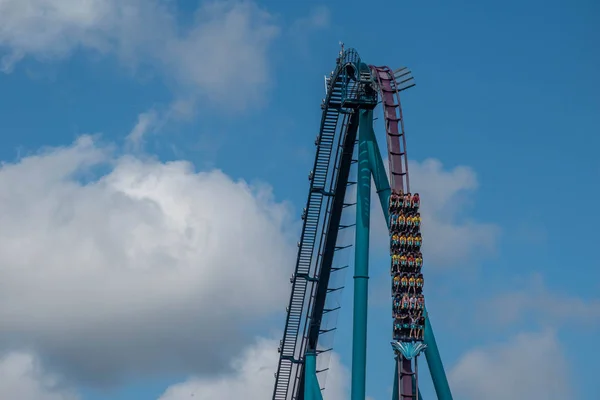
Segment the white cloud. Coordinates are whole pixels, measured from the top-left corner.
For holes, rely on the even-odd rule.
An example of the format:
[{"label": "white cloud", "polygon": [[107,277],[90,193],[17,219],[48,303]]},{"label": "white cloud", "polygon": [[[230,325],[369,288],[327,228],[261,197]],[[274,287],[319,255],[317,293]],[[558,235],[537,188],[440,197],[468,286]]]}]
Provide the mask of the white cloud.
[{"label": "white cloud", "polygon": [[[250,400],[263,400],[271,397],[274,385],[274,375],[277,365],[278,355],[276,351],[279,341],[260,339],[257,343],[250,347],[238,358],[233,363],[233,373],[216,378],[193,378],[187,381],[168,388],[159,400],[187,400],[191,398],[198,400],[235,400],[243,398]],[[341,364],[337,355],[332,355],[324,395],[329,400],[341,400],[347,398],[348,378],[348,371]]]},{"label": "white cloud", "polygon": [[312,8],[308,16],[300,18],[293,23],[291,30],[292,32],[297,33],[310,31],[315,30],[324,29],[329,27],[331,20],[331,13],[328,7],[322,5]]},{"label": "white cloud", "polygon": [[470,198],[477,188],[478,184],[475,172],[469,167],[459,166],[449,170],[444,170],[442,163],[434,159],[427,159],[421,163],[411,162],[409,166],[412,192],[420,192],[422,200],[423,236],[423,251],[431,261],[442,266],[463,261],[477,251],[488,251],[494,248],[499,230],[497,226],[487,223],[477,222],[472,219],[462,217],[461,212],[472,202]]},{"label": "white cloud", "polygon": [[574,324],[578,326],[600,324],[600,298],[586,300],[580,297],[570,295],[562,290],[551,290],[545,284],[541,275],[537,274],[528,279],[524,280],[525,284],[519,285],[514,291],[510,291],[494,298],[490,301],[481,303],[480,315],[487,321],[498,325],[505,326],[515,325],[527,318],[530,323],[534,321],[549,326],[555,327],[566,324]]},{"label": "white cloud", "polygon": [[263,99],[269,76],[268,54],[270,46],[278,34],[279,28],[270,14],[249,1],[204,2],[197,10],[191,25],[185,29],[179,26],[172,2],[167,0],[0,0],[0,41],[1,69],[9,73],[19,61],[28,55],[43,61],[66,57],[80,48],[102,53],[115,53],[127,66],[134,67],[141,65],[156,66],[170,78],[178,91],[188,96],[209,95],[212,102],[222,103],[226,101],[229,108],[239,108]]},{"label": "white cloud", "polygon": [[130,133],[128,134],[127,139],[128,143],[135,149],[140,149],[142,145],[144,138],[150,129],[154,129],[154,128],[158,121],[158,116],[156,110],[151,110],[144,113],[139,114],[136,124]]},{"label": "white cloud", "polygon": [[9,353],[0,359],[0,398],[5,399],[32,400],[76,400],[79,398],[75,394],[61,387],[59,380],[55,377],[43,371],[37,359],[28,353]]},{"label": "white cloud", "polygon": [[[478,184],[475,172],[470,167],[459,166],[449,170],[444,168],[441,162],[435,159],[427,159],[422,162],[410,161],[409,168],[411,189],[413,193],[418,192],[421,198],[421,208],[423,240],[423,253],[429,266],[440,267],[448,267],[464,261],[474,254],[494,250],[500,229],[494,224],[479,222],[463,216],[466,207],[473,202],[469,199],[477,189]],[[384,220],[380,216],[373,218],[374,229],[379,237],[385,237],[387,233]],[[373,215],[380,215],[380,206],[377,198],[373,197],[372,204],[374,208]],[[378,242],[388,245],[387,239]],[[384,161],[387,170],[388,163]]]},{"label": "white cloud", "polygon": [[569,377],[570,369],[557,339],[553,333],[549,332],[534,334],[520,334],[507,343],[501,344],[488,348],[480,348],[467,353],[450,373],[450,381],[456,397],[467,400],[502,400],[506,398],[517,400],[542,399],[547,400],[556,400],[574,397]]},{"label": "white cloud", "polygon": [[173,372],[215,372],[227,365],[229,358],[243,347],[240,329],[283,307],[289,289],[287,283],[295,255],[287,205],[274,202],[269,187],[251,186],[241,181],[235,182],[218,170],[195,173],[187,162],[162,163],[152,159],[129,156],[113,158],[110,148],[100,146],[90,137],[83,137],[70,147],[52,149],[0,167],[0,298],[0,346],[10,350],[18,347],[35,348],[40,357],[68,377],[98,382],[116,380],[130,373]]}]

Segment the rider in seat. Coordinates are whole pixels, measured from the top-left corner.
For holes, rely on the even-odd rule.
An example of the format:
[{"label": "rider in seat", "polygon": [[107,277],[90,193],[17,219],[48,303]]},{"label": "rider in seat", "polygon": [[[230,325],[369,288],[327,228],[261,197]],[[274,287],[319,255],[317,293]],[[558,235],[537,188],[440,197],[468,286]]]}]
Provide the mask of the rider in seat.
[{"label": "rider in seat", "polygon": [[[400,266],[401,270],[405,270],[407,265],[408,260],[406,255],[402,254],[400,257]],[[410,263],[408,265],[410,268]]]},{"label": "rider in seat", "polygon": [[403,208],[408,209],[412,208],[411,207],[412,196],[411,196],[410,192],[403,196]]},{"label": "rider in seat", "polygon": [[414,220],[413,219],[412,213],[407,213],[405,220],[406,231],[407,230],[409,231],[412,230]]},{"label": "rider in seat", "polygon": [[413,269],[415,266],[415,259],[412,253],[409,253],[409,256],[407,258],[408,267],[411,269]]},{"label": "rider in seat", "polygon": [[421,223],[421,217],[420,213],[417,212],[415,216],[413,218],[413,225],[418,229],[420,227]]},{"label": "rider in seat", "polygon": [[406,223],[406,218],[405,214],[401,212],[398,217],[397,224],[397,228],[399,231],[403,231],[405,229]]},{"label": "rider in seat", "polygon": [[411,201],[411,208],[418,209],[420,205],[420,197],[418,193],[416,193],[412,196]]},{"label": "rider in seat", "polygon": [[410,327],[410,332],[409,336],[412,340],[412,338],[417,339],[418,337],[418,330],[419,326],[418,323],[421,316],[421,312],[418,312],[413,314],[410,318],[411,322]]},{"label": "rider in seat", "polygon": [[392,252],[393,252],[398,249],[399,245],[399,235],[394,233],[391,238],[391,248]]},{"label": "rider in seat", "polygon": [[410,297],[406,293],[402,296],[402,300],[401,309],[408,310],[410,307]]},{"label": "rider in seat", "polygon": [[417,291],[422,292],[423,287],[424,283],[423,275],[424,274],[420,273],[417,275],[416,282],[416,287]]},{"label": "rider in seat", "polygon": [[423,262],[422,253],[419,251],[416,256],[415,259],[415,264],[417,269],[420,269],[422,266]]},{"label": "rider in seat", "polygon": [[418,325],[420,329],[420,330],[417,335],[420,340],[421,338],[421,341],[424,337],[424,334],[426,322],[425,317],[422,313],[418,321]]},{"label": "rider in seat", "polygon": [[402,274],[401,281],[400,279],[401,284],[401,288],[403,289],[404,292],[408,287],[408,278],[406,274]]},{"label": "rider in seat", "polygon": [[416,280],[414,275],[412,274],[411,274],[408,280],[409,286],[409,293],[411,292],[416,295]]},{"label": "rider in seat", "polygon": [[420,248],[422,244],[422,237],[420,233],[418,233],[415,238],[415,246],[418,248]]}]

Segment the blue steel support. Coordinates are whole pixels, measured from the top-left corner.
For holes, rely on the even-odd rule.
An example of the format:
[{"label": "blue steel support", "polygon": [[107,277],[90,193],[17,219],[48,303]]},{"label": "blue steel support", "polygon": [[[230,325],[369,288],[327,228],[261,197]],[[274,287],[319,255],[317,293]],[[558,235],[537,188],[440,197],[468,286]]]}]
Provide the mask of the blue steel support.
[{"label": "blue steel support", "polygon": [[323,400],[321,389],[318,380],[316,370],[316,354],[313,350],[306,353],[305,360],[305,366],[304,371],[305,375],[304,384],[304,398],[307,400]]},{"label": "blue steel support", "polygon": [[424,341],[427,346],[424,352],[426,357],[433,383],[438,399],[439,400],[453,400],[452,394],[450,388],[444,369],[441,357],[437,345],[431,324],[428,315],[425,322]]},{"label": "blue steel support", "polygon": [[366,395],[366,371],[367,337],[368,284],[369,231],[370,227],[370,204],[371,172],[369,165],[368,147],[365,138],[372,127],[369,120],[365,115],[369,112],[360,110],[359,122],[358,163],[356,213],[355,250],[354,297],[353,322],[352,369],[351,400],[364,400]]},{"label": "blue steel support", "polygon": [[[395,363],[394,376],[394,380],[392,396],[392,400],[400,400],[399,397],[399,390],[398,384],[399,386],[398,372],[399,374],[398,367],[398,363],[396,359]],[[419,393],[419,398],[421,398],[420,394]]]},{"label": "blue steel support", "polygon": [[[373,179],[380,201],[383,213],[389,227],[389,214],[388,205],[391,191],[387,175],[372,125],[370,130],[364,129],[361,121],[361,135],[367,142],[370,167],[373,174]],[[431,324],[426,309],[426,324],[425,329],[424,342],[427,346],[424,351],[438,400],[453,400],[450,388]],[[397,371],[394,380],[398,379]],[[419,399],[422,399],[420,392]],[[372,121],[372,111],[370,118]]]}]

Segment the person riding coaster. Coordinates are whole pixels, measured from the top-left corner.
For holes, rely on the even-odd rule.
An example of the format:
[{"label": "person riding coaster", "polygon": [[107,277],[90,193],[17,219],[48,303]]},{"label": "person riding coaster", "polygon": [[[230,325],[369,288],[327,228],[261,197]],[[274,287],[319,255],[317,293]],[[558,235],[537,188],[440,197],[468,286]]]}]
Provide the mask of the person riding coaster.
[{"label": "person riding coaster", "polygon": [[401,288],[403,289],[407,289],[408,287],[408,278],[406,274],[402,274],[401,281]]},{"label": "person riding coaster", "polygon": [[412,253],[409,253],[409,256],[407,258],[407,263],[409,268],[411,268],[411,269],[415,267],[415,259]]},{"label": "person riding coaster", "polygon": [[417,212],[415,216],[413,218],[413,223],[414,227],[418,229],[421,224],[421,218],[420,213]]},{"label": "person riding coaster", "polygon": [[419,251],[414,259],[415,264],[416,268],[421,268],[423,263],[422,255]]},{"label": "person riding coaster", "polygon": [[406,215],[402,212],[400,212],[398,216],[397,224],[397,228],[399,231],[403,231],[405,229],[406,223]]},{"label": "person riding coaster", "polygon": [[411,213],[407,213],[405,217],[405,222],[406,230],[411,231],[413,227],[413,221],[414,223],[413,217]]},{"label": "person riding coaster", "polygon": [[421,316],[421,312],[416,313],[410,317],[411,322],[410,329],[409,337],[412,338],[417,339],[418,335],[418,327],[419,327],[418,323]]},{"label": "person riding coaster", "polygon": [[392,252],[397,249],[399,248],[399,235],[397,234],[393,234],[391,237],[391,248]]},{"label": "person riding coaster", "polygon": [[403,234],[401,234],[399,238],[399,242],[400,248],[405,248],[406,246],[407,241],[407,237]]},{"label": "person riding coaster", "polygon": [[390,275],[393,277],[397,274],[398,270],[397,272],[397,268],[393,263],[390,268]]},{"label": "person riding coaster", "polygon": [[401,338],[402,324],[401,320],[397,319],[394,324],[394,330],[393,334],[395,339],[398,340]]},{"label": "person riding coaster", "polygon": [[416,282],[416,287],[419,292],[421,292],[423,288],[424,282],[423,275],[424,274],[420,273],[417,275]]},{"label": "person riding coaster", "polygon": [[402,191],[398,192],[395,199],[395,205],[394,205],[397,210],[400,210],[402,207],[404,194],[403,196]]},{"label": "person riding coaster", "polygon": [[388,202],[388,209],[390,213],[391,214],[395,209],[396,204],[398,196],[393,190],[392,193],[390,195]]},{"label": "person riding coaster", "polygon": [[401,309],[410,309],[410,297],[406,293],[402,296],[402,300]]},{"label": "person riding coaster", "polygon": [[408,262],[408,266],[410,266],[410,264],[409,260],[405,254],[403,254],[399,256],[400,265],[401,269],[402,267],[406,267]]},{"label": "person riding coaster", "polygon": [[414,243],[415,247],[420,248],[422,244],[422,237],[420,233],[418,233],[414,239]]},{"label": "person riding coaster", "polygon": [[398,214],[394,213],[391,213],[389,217],[390,219],[390,228],[392,231],[396,231],[397,230],[398,220]]},{"label": "person riding coaster", "polygon": [[411,198],[411,208],[415,209],[419,208],[420,204],[420,197],[418,193],[415,193]]},{"label": "person riding coaster", "polygon": [[393,305],[393,314],[394,318],[397,318],[397,316],[400,312],[402,303],[402,300],[400,296],[396,295],[394,298]]},{"label": "person riding coaster", "polygon": [[403,208],[408,209],[413,208],[411,207],[412,197],[410,193],[410,192],[403,196]]},{"label": "person riding coaster", "polygon": [[421,315],[418,321],[418,325],[420,328],[420,330],[417,335],[418,337],[418,338],[422,340],[424,338],[424,334],[426,322],[425,316],[423,315]]},{"label": "person riding coaster", "polygon": [[416,308],[420,310],[424,310],[425,305],[424,304],[424,296],[422,293],[418,295],[416,303]]},{"label": "person riding coaster", "polygon": [[413,296],[411,296],[409,300],[409,308],[413,310],[415,310],[417,305],[417,298]]},{"label": "person riding coaster", "polygon": [[409,288],[409,293],[412,292],[415,296],[416,294],[416,280],[414,275],[412,274],[411,274],[408,280]]},{"label": "person riding coaster", "polygon": [[407,235],[406,242],[407,247],[413,247],[414,243],[415,243],[415,239],[412,234],[408,234],[410,235]]}]

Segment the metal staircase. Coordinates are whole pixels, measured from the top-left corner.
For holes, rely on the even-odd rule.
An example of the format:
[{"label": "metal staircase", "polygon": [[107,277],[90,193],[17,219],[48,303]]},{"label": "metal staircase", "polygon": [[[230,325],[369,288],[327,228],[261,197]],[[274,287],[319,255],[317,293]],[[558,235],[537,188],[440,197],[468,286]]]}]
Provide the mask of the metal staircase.
[{"label": "metal staircase", "polygon": [[306,295],[317,279],[316,274],[316,260],[315,247],[318,243],[320,231],[319,227],[323,225],[324,217],[330,210],[331,202],[323,200],[329,195],[327,188],[331,181],[333,158],[332,153],[338,142],[336,135],[340,112],[338,107],[341,101],[341,80],[337,78],[333,85],[329,85],[326,101],[322,104],[323,112],[320,133],[316,140],[317,152],[313,169],[310,174],[310,188],[306,207],[302,213],[303,225],[294,275],[291,277],[292,288],[284,332],[279,349],[280,356],[277,371],[275,375],[276,380],[274,389],[273,400],[288,400],[291,377],[297,375],[297,371],[303,360],[303,355],[298,344],[304,337],[298,333],[306,331],[302,325],[305,312],[305,306],[309,301]]}]

